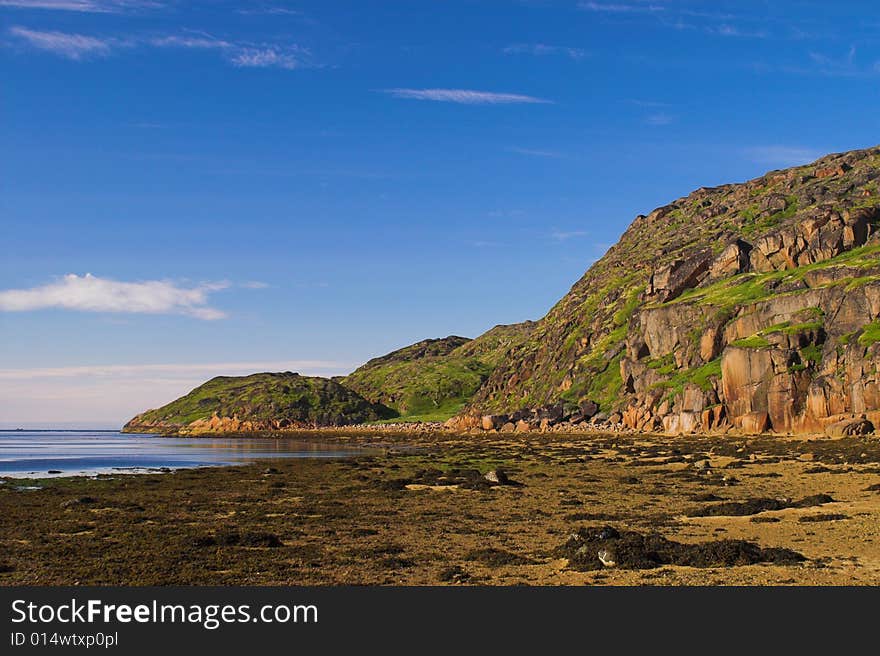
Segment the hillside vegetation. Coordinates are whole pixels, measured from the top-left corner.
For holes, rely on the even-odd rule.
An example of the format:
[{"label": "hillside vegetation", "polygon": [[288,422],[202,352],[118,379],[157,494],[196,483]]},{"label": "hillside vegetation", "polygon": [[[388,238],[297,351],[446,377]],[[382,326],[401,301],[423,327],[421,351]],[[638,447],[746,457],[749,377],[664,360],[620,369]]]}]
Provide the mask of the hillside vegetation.
[{"label": "hillside vegetation", "polygon": [[397,413],[396,421],[445,421],[460,411],[487,379],[506,351],[526,337],[533,323],[497,326],[475,340],[452,336],[441,339],[425,340],[368,362],[340,382],[369,400],[389,407]]},{"label": "hillside vegetation", "polygon": [[346,425],[389,418],[393,414],[388,408],[368,401],[353,391],[332,380],[285,372],[281,373],[262,373],[241,377],[215,377],[184,396],[162,407],[142,413],[126,424],[125,430],[131,432],[239,432]]},{"label": "hillside vegetation", "polygon": [[474,340],[456,336],[425,340],[370,361],[348,376],[329,381],[286,374],[263,374],[243,379],[217,378],[168,406],[142,414],[131,426],[211,426],[215,431],[245,420],[256,426],[340,425],[372,421],[448,421],[450,428],[520,431],[602,422],[605,427],[667,432],[761,432],[846,434],[871,431],[880,418],[880,193],[880,147],[829,155],[811,164],[768,173],[743,183],[701,188],[647,214],[637,216],[619,240],[540,321],[496,327]]},{"label": "hillside vegetation", "polygon": [[554,404],[594,401],[617,421],[636,429],[672,432],[702,430],[805,432],[820,430],[838,421],[880,409],[873,334],[880,309],[880,243],[875,233],[880,214],[880,148],[829,155],[814,163],[764,175],[744,183],[703,188],[634,220],[622,237],[537,324],[532,334],[501,361],[460,418],[459,427],[478,426],[480,414],[513,414]]}]

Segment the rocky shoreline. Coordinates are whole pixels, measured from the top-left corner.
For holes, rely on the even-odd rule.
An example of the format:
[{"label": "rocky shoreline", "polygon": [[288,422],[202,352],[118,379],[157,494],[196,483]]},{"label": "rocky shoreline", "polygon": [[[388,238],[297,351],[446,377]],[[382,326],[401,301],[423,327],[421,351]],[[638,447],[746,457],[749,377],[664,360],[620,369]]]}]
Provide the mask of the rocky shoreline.
[{"label": "rocky shoreline", "polygon": [[441,429],[419,434],[370,430],[316,435],[372,448],[364,455],[344,458],[263,460],[252,465],[29,481],[28,489],[0,483],[0,585],[473,585],[777,585],[880,585],[880,441],[869,437],[812,440],[770,437],[720,439],[716,437],[485,432],[480,438]]},{"label": "rocky shoreline", "polygon": [[652,421],[633,420],[633,415],[649,415],[645,409],[636,408],[621,412],[599,412],[596,403],[586,402],[578,406],[562,404],[508,414],[494,414],[478,416],[458,416],[444,422],[407,422],[367,423],[336,426],[298,425],[280,425],[276,422],[241,421],[235,418],[218,418],[181,428],[128,423],[122,433],[155,434],[178,437],[228,436],[232,437],[309,435],[324,436],[359,434],[376,435],[399,435],[464,434],[468,435],[537,433],[542,434],[630,435],[645,434],[660,437],[691,435],[739,437],[764,435],[791,436],[807,439],[875,435],[875,423],[865,415],[845,414],[837,416],[822,431],[777,433],[764,426],[735,426],[716,423],[712,430],[702,431],[699,423],[682,423],[673,434],[664,429],[659,417],[654,416]]}]

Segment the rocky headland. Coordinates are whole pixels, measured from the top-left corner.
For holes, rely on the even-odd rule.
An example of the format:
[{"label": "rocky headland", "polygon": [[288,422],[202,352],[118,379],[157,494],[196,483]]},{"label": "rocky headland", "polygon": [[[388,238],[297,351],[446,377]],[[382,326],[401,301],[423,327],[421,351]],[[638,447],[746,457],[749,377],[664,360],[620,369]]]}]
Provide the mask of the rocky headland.
[{"label": "rocky headland", "polygon": [[[635,219],[620,239],[541,320],[496,328],[473,340],[457,337],[423,341],[367,363],[348,377],[323,382],[308,378],[308,393],[290,395],[265,378],[216,378],[178,401],[134,418],[125,430],[161,432],[240,432],[341,426],[382,421],[442,422],[453,431],[624,430],[672,435],[698,433],[857,435],[871,433],[880,422],[880,239],[876,230],[880,215],[880,147],[826,156],[811,164],[768,173],[747,182],[701,189]],[[256,403],[253,388],[238,381],[251,381],[260,388]]]}]

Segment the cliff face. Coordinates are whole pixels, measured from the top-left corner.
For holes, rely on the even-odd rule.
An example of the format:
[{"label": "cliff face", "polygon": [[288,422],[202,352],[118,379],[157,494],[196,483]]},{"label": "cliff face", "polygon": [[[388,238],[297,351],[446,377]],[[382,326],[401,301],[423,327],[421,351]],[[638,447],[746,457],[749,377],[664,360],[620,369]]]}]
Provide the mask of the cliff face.
[{"label": "cliff face", "polygon": [[747,182],[702,189],[635,219],[621,238],[540,321],[497,327],[474,340],[458,337],[424,341],[372,360],[347,377],[330,380],[285,373],[214,379],[167,406],[141,414],[126,425],[127,430],[225,432],[352,424],[396,417],[422,421],[447,419],[453,429],[524,430],[589,421],[673,434],[688,432],[865,432],[880,424],[880,251],[880,147],[876,148],[826,156],[813,164],[770,173]]},{"label": "cliff face", "polygon": [[293,373],[264,373],[241,377],[215,377],[188,394],[160,408],[147,411],[135,417],[125,425],[122,432],[139,432],[188,434],[248,432],[334,426],[373,421],[386,418],[393,414],[388,408],[368,401],[356,393],[329,379],[303,376]]},{"label": "cliff face", "polygon": [[880,148],[827,156],[808,166],[773,172],[745,183],[698,190],[635,220],[617,243],[536,326],[531,335],[502,359],[454,426],[492,426],[513,419],[535,428],[541,419],[580,421],[602,409],[628,427],[671,433],[736,429],[746,432],[864,431],[866,422],[847,421],[862,414],[880,421],[880,380],[877,375],[880,304],[880,240],[874,233],[880,218]]}]

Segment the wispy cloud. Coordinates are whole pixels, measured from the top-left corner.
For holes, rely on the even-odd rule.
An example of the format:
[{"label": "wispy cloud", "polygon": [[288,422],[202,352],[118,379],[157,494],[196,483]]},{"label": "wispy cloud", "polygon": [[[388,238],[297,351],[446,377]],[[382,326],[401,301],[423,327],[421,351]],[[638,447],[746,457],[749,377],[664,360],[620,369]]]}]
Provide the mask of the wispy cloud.
[{"label": "wispy cloud", "polygon": [[100,37],[54,31],[40,31],[18,26],[9,29],[9,33],[35,48],[77,61],[98,56],[107,56],[121,48],[145,47],[159,49],[174,49],[216,51],[234,66],[242,68],[278,68],[290,70],[315,66],[309,50],[296,44],[257,43],[232,41],[201,32],[190,32],[157,36]]},{"label": "wispy cloud", "polygon": [[512,218],[524,216],[527,213],[521,209],[495,209],[487,212],[487,216],[494,218]]},{"label": "wispy cloud", "polygon": [[152,39],[150,43],[156,47],[222,51],[230,62],[237,67],[294,69],[313,65],[307,60],[310,56],[309,50],[294,44],[289,45],[255,44],[233,42],[202,33],[179,35],[168,35]]},{"label": "wispy cloud", "polygon": [[721,36],[728,37],[763,39],[769,37],[769,33],[764,30],[755,30],[747,29],[734,25],[725,23],[716,27],[706,27],[707,31]]},{"label": "wispy cloud", "polygon": [[26,42],[33,47],[42,50],[76,61],[97,56],[107,56],[113,48],[121,44],[116,39],[105,39],[78,34],[53,31],[40,31],[14,26],[9,29],[10,33]]},{"label": "wispy cloud", "polygon": [[812,162],[822,156],[822,151],[815,149],[782,145],[765,145],[746,148],[742,151],[745,157],[756,163],[763,165],[783,168],[784,167],[798,166]]},{"label": "wispy cloud", "polygon": [[514,147],[510,147],[505,150],[514,153],[529,156],[547,158],[559,158],[564,157],[562,153],[555,151]]},{"label": "wispy cloud", "polygon": [[649,100],[633,99],[628,101],[637,106],[651,108],[659,108],[670,107],[671,103]]},{"label": "wispy cloud", "polygon": [[303,16],[304,12],[294,9],[278,6],[273,6],[269,6],[242,8],[238,9],[237,12],[242,15],[280,15]]},{"label": "wispy cloud", "polygon": [[548,104],[554,101],[522,94],[504,93],[458,89],[442,89],[432,88],[426,89],[392,88],[379,90],[395,97],[409,99],[428,101],[447,102],[472,105],[523,104]]},{"label": "wispy cloud", "polygon": [[230,61],[238,67],[269,68],[275,67],[292,70],[303,66],[303,61],[297,54],[302,51],[297,48],[283,50],[276,47],[269,47],[265,48],[242,48],[230,57]]},{"label": "wispy cloud", "polygon": [[223,50],[235,47],[233,43],[217,38],[205,33],[198,33],[194,34],[174,35],[166,35],[149,39],[148,43],[153,46],[160,48],[176,48],[210,50]]},{"label": "wispy cloud", "polygon": [[675,119],[670,115],[665,113],[656,113],[650,115],[645,118],[645,124],[652,126],[663,126],[671,124]]},{"label": "wispy cloud", "polygon": [[69,274],[54,282],[35,288],[0,291],[0,311],[19,312],[55,308],[88,312],[162,314],[181,314],[204,320],[223,319],[227,314],[208,305],[209,293],[230,287],[228,282],[202,284],[194,287],[184,287],[166,280],[126,282],[86,275]]},{"label": "wispy cloud", "polygon": [[158,8],[164,6],[163,3],[146,0],[0,0],[0,7],[23,9],[55,10],[88,13],[120,13],[130,10]]},{"label": "wispy cloud", "polygon": [[871,67],[859,63],[857,59],[857,48],[853,44],[844,55],[835,56],[815,51],[809,53],[809,58],[817,71],[823,75],[845,77],[855,77],[880,70],[876,61]]},{"label": "wispy cloud", "polygon": [[616,14],[622,19],[634,20],[645,18],[662,27],[678,30],[693,30],[720,37],[759,38],[767,38],[770,34],[765,30],[745,26],[755,22],[759,18],[753,15],[741,15],[696,9],[670,4],[658,4],[647,2],[633,2],[621,3],[584,1],[577,5],[583,10],[611,15]]},{"label": "wispy cloud", "polygon": [[69,426],[74,422],[95,426],[118,427],[136,414],[148,408],[158,407],[188,392],[208,379],[220,375],[244,375],[267,371],[293,371],[305,375],[329,377],[349,373],[356,365],[350,362],[303,359],[279,359],[230,362],[90,365],[43,368],[0,368],[0,425],[8,427],[25,426],[46,427],[54,422]]},{"label": "wispy cloud", "polygon": [[509,55],[522,54],[537,56],[560,55],[566,56],[574,60],[578,60],[582,59],[587,55],[586,51],[580,48],[549,45],[538,43],[532,44],[515,44],[505,47],[502,52]]},{"label": "wispy cloud", "polygon": [[652,4],[630,3],[611,3],[601,2],[585,1],[578,4],[579,8],[589,11],[607,13],[653,13],[662,12],[667,9],[663,6]]},{"label": "wispy cloud", "polygon": [[85,376],[104,377],[122,377],[139,376],[147,374],[169,376],[234,375],[268,371],[311,371],[318,370],[344,372],[355,366],[350,363],[318,360],[271,360],[263,361],[208,363],[138,364],[92,365],[42,368],[0,368],[0,380],[26,380],[50,378],[64,378]]},{"label": "wispy cloud", "polygon": [[578,230],[568,231],[564,231],[556,230],[551,233],[551,238],[560,242],[569,240],[575,238],[587,237],[591,234],[587,231]]},{"label": "wispy cloud", "polygon": [[830,55],[824,52],[814,51],[809,52],[804,60],[797,62],[777,63],[766,63],[760,62],[753,65],[756,72],[767,73],[779,72],[798,75],[813,75],[827,77],[849,78],[872,77],[880,73],[880,61],[874,60],[866,60],[866,56],[860,57],[856,46],[852,45],[842,54]]}]

